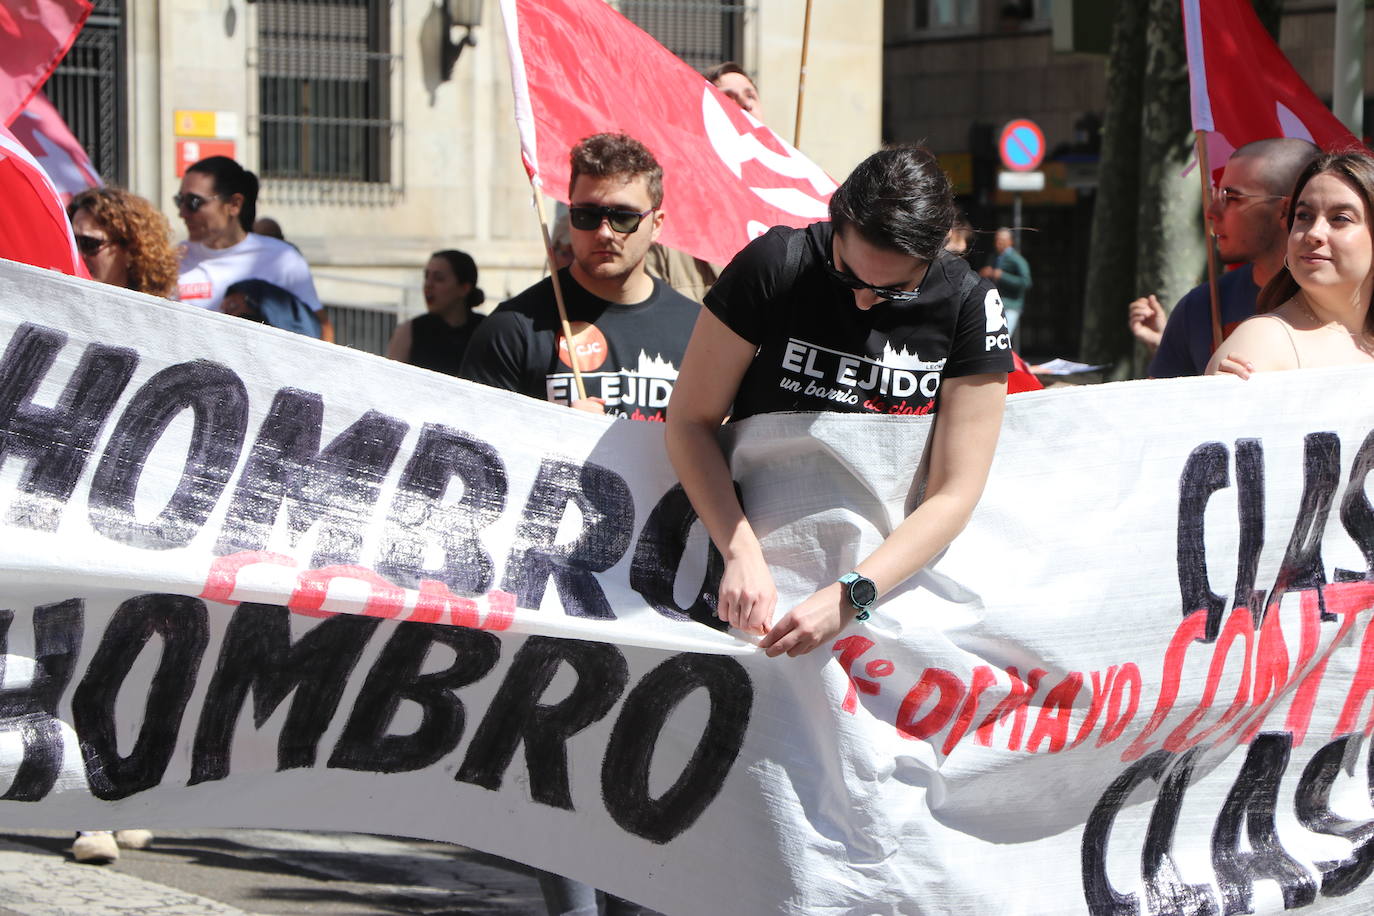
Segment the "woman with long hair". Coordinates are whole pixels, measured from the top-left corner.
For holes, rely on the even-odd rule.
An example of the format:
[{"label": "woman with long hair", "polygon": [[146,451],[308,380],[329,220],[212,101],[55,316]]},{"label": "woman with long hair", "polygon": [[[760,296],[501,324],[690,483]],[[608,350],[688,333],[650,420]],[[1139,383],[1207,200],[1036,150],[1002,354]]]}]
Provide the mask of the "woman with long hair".
[{"label": "woman with long hair", "polygon": [[86,190],[76,195],[67,208],[78,248],[93,280],[162,297],[170,297],[175,291],[178,267],[177,254],[172,245],[169,222],[146,199],[122,189],[104,187]]},{"label": "woman with long hair", "polygon": [[1226,372],[1248,378],[1252,372],[1374,363],[1374,316],[1370,309],[1374,285],[1374,238],[1369,220],[1374,213],[1374,158],[1358,151],[1321,155],[1297,179],[1288,218],[1289,233],[1284,266],[1260,291],[1257,316],[1242,323],[1222,344],[1209,363],[1207,374]]},{"label": "woman with long hair", "polygon": [[398,326],[389,343],[387,353],[389,358],[457,377],[469,341],[483,316],[472,311],[485,301],[485,293],[477,286],[478,272],[474,259],[466,252],[451,249],[433,252],[425,268],[423,290],[427,312]]}]

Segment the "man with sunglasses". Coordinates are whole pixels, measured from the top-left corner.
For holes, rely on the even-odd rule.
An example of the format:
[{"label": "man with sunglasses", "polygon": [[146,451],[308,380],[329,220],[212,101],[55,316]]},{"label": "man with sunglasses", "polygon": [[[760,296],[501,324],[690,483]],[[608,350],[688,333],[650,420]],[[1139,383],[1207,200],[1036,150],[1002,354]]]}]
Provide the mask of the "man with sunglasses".
[{"label": "man with sunglasses", "polygon": [[[942,247],[956,215],[948,179],[928,150],[906,147],[876,152],[854,169],[829,200],[830,220],[799,229],[776,227],[741,250],[707,295],[676,385],[666,433],[667,450],[688,497],[725,561],[716,614],[740,632],[765,634],[759,645],[770,655],[798,656],[827,645],[844,626],[882,612],[881,598],[923,568],[963,528],[982,493],[1000,429],[1012,356],[1002,303],[995,286]],[[919,417],[939,410],[928,453],[925,499],[875,550],[847,570],[830,566],[843,560],[816,553],[816,578],[837,577],[794,608],[777,608],[778,593],[758,538],[736,493],[717,431],[727,412],[733,422],[759,414],[794,411],[859,413]]]},{"label": "man with sunglasses", "polygon": [[[644,259],[664,224],[662,170],[646,146],[625,134],[598,134],[584,139],[572,149],[569,218],[573,263],[557,274],[573,335],[571,343],[562,336],[552,279],[546,278],[497,308],[475,333],[461,367],[462,377],[544,400],[629,419],[664,421],[672,388],[699,306],[645,271]],[[586,399],[578,398],[571,360],[576,359],[586,387]]]},{"label": "man with sunglasses", "polygon": [[[1289,196],[1299,173],[1319,154],[1318,148],[1306,140],[1281,138],[1251,142],[1236,150],[1228,160],[1206,216],[1214,231],[1220,262],[1246,265],[1218,277],[1218,297],[1224,338],[1240,323],[1255,314],[1259,290],[1282,266],[1288,236],[1286,222]],[[1212,354],[1211,303],[1209,285],[1205,282],[1183,296],[1168,317],[1153,294],[1133,301],[1128,308],[1128,324],[1134,336],[1154,352],[1148,375],[1157,378],[1202,375]]]}]

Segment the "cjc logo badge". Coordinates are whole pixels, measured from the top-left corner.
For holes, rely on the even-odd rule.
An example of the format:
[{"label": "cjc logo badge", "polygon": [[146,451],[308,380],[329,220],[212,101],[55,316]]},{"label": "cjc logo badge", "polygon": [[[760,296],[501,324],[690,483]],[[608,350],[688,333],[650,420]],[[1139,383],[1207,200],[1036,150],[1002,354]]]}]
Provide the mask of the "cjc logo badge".
[{"label": "cjc logo badge", "polygon": [[[573,333],[573,344],[577,359],[577,368],[583,372],[593,372],[600,368],[609,355],[609,348],[605,336],[595,325],[580,321],[572,321],[571,326]],[[572,368],[567,339],[560,334],[558,338],[558,352],[560,363]]]},{"label": "cjc logo badge", "polygon": [[[806,219],[825,219],[828,214],[827,200],[838,186],[822,169],[795,149],[768,132],[782,151],[771,149],[753,131],[769,131],[764,125],[746,112],[738,111],[755,129],[741,134],[709,85],[703,88],[702,112],[705,131],[716,153],[736,177],[745,182],[750,191],[772,206],[789,214]],[[776,186],[758,186],[744,177],[744,166],[753,163],[757,165],[750,171],[771,173],[771,177],[763,180],[776,181]]]}]

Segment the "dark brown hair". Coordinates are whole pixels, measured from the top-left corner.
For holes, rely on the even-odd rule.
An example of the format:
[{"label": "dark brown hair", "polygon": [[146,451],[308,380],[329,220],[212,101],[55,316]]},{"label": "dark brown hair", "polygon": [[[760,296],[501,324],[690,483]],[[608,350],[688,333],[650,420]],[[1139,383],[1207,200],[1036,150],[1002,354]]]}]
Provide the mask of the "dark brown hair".
[{"label": "dark brown hair", "polygon": [[967,258],[972,254],[976,240],[976,235],[974,229],[963,215],[957,215],[947,235],[945,245],[948,246],[949,242],[955,239],[962,239],[966,246],[959,256]]},{"label": "dark brown hair", "polygon": [[704,74],[705,78],[713,84],[717,84],[724,75],[734,73],[743,76],[757,91],[757,85],[751,76],[737,63],[733,61],[725,61],[710,68]]},{"label": "dark brown hair", "polygon": [[212,179],[215,193],[225,199],[237,193],[242,196],[242,203],[238,216],[238,221],[245,232],[251,232],[256,216],[256,202],[259,190],[259,181],[256,175],[231,158],[224,156],[212,156],[199,160],[186,170],[207,175]]},{"label": "dark brown hair", "polygon": [[[1314,160],[1300,173],[1291,194],[1287,217],[1287,227],[1290,238],[1300,197],[1306,186],[1317,175],[1329,173],[1345,182],[1356,192],[1364,204],[1366,229],[1374,237],[1370,222],[1374,217],[1374,158],[1364,153],[1351,151],[1324,154]],[[1257,313],[1263,314],[1272,311],[1296,295],[1301,288],[1287,267],[1286,262],[1261,290],[1257,300]],[[1367,310],[1364,330],[1374,335],[1374,307]]]},{"label": "dark brown hair", "polygon": [[449,266],[458,282],[468,284],[472,287],[465,300],[465,305],[469,310],[485,302],[485,292],[477,286],[478,270],[474,259],[468,253],[454,249],[434,251],[429,258],[442,258]]},{"label": "dark brown hair", "polygon": [[584,175],[598,178],[623,176],[627,181],[641,175],[646,176],[648,193],[653,208],[661,207],[663,197],[663,170],[651,152],[639,141],[624,133],[602,133],[583,138],[570,152],[571,171],[569,186],[570,196],[579,176]]},{"label": "dark brown hair", "polygon": [[874,153],[856,167],[830,198],[829,211],[836,233],[850,226],[869,244],[930,262],[938,256],[957,214],[949,181],[935,157],[922,147],[899,146]]}]

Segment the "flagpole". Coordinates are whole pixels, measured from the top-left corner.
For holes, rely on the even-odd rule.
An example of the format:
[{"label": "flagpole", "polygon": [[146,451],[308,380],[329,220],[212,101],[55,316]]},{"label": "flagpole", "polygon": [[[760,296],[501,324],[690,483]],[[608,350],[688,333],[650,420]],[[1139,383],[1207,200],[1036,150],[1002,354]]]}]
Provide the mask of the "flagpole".
[{"label": "flagpole", "polygon": [[568,358],[572,369],[578,400],[584,400],[587,396],[570,325],[559,278],[559,272],[556,262],[542,194],[536,185],[533,196],[545,246],[546,254],[558,312],[563,334],[568,350]]},{"label": "flagpole", "polygon": [[802,117],[811,24],[812,0],[806,0],[804,19],[797,99],[792,146],[799,149],[800,145]]},{"label": "flagpole", "polygon": [[1198,129],[1195,133],[1196,154],[1202,186],[1203,216],[1209,292],[1211,311],[1212,345],[1211,349],[1214,354],[1220,346],[1222,341],[1222,329],[1218,285],[1218,269],[1213,228],[1207,217],[1213,194],[1211,170],[1208,156],[1206,131]]}]

